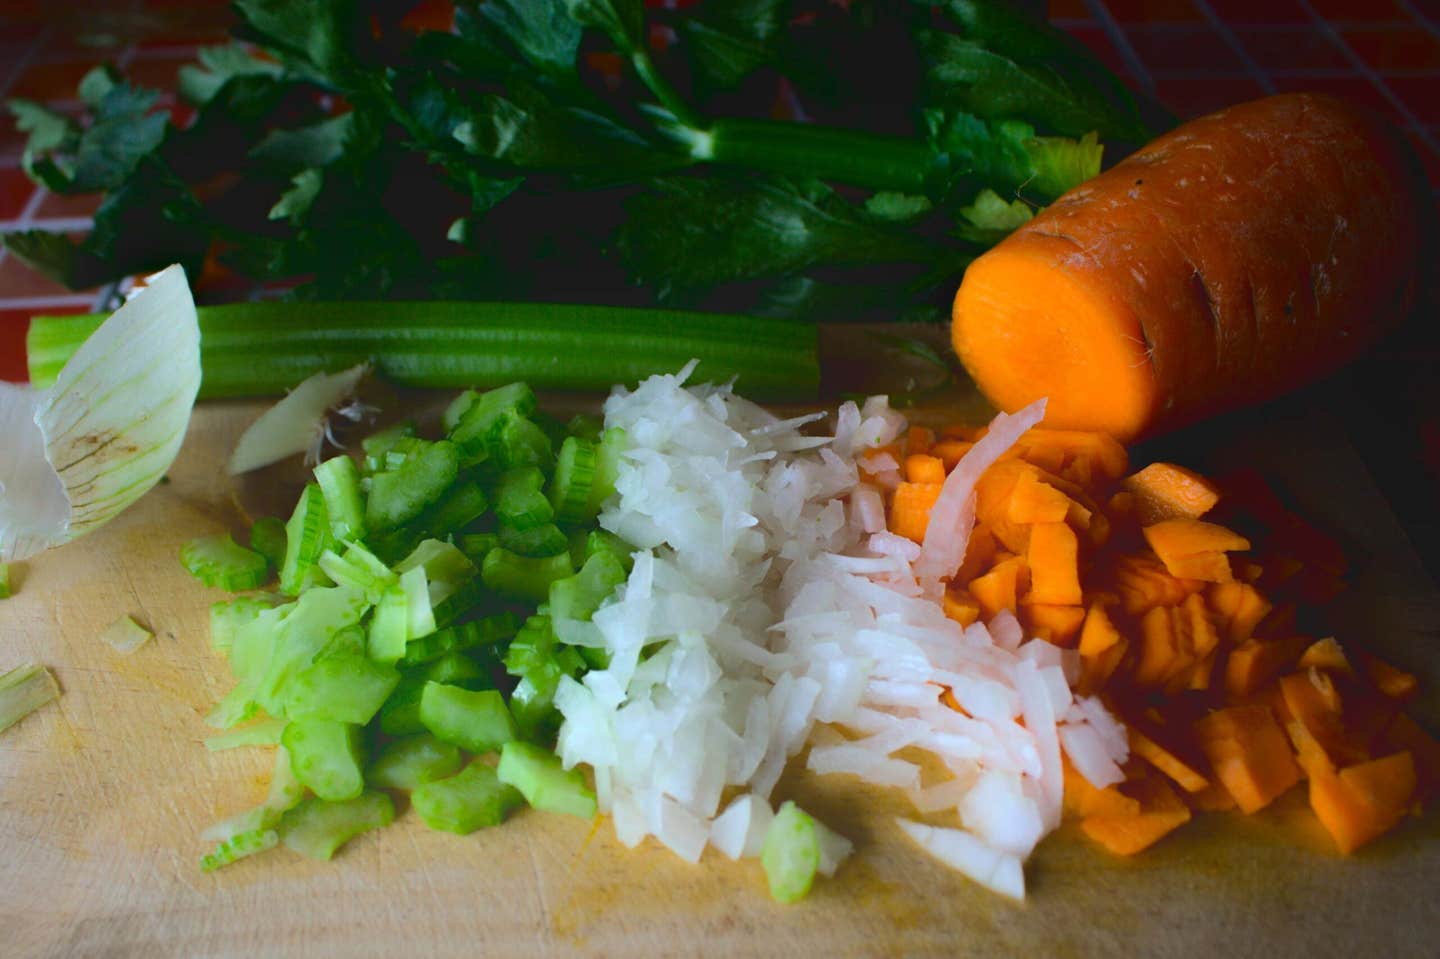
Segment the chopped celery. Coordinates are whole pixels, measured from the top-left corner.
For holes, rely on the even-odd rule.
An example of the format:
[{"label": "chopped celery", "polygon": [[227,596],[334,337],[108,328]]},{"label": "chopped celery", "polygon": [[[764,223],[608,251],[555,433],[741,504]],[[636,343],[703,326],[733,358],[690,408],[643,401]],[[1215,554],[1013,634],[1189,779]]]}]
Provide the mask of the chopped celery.
[{"label": "chopped celery", "polygon": [[223,734],[206,738],[204,742],[207,750],[213,752],[254,745],[277,745],[287,722],[277,719],[268,719]]},{"label": "chopped celery", "polygon": [[452,651],[418,669],[405,671],[399,684],[381,709],[379,716],[381,730],[388,735],[400,736],[423,732],[426,727],[420,722],[419,711],[420,701],[425,685],[430,681],[472,689],[493,688],[494,684],[487,672],[477,663],[461,652]]},{"label": "chopped celery", "polygon": [[482,562],[482,578],[486,586],[507,597],[538,603],[547,600],[550,583],[572,574],[574,570],[568,552],[540,558],[525,557],[502,547],[489,551]]},{"label": "chopped celery", "polygon": [[285,614],[273,639],[273,648],[264,672],[256,687],[254,699],[257,704],[273,717],[283,715],[283,689],[293,676],[312,662],[316,655],[341,631],[357,625],[369,605],[361,592],[345,587],[317,588],[308,589]]},{"label": "chopped celery", "polygon": [[397,469],[378,472],[372,476],[365,517],[367,528],[374,530],[389,530],[415,519],[425,508],[438,500],[456,480],[459,469],[459,451],[455,444],[440,440],[407,460]]},{"label": "chopped celery", "polygon": [[122,616],[110,625],[101,635],[101,639],[115,650],[123,654],[132,653],[154,636],[151,632],[138,624],[130,616]]},{"label": "chopped celery", "polygon": [[378,662],[393,663],[401,659],[406,653],[409,634],[409,606],[406,593],[396,580],[395,584],[384,591],[375,606],[368,633],[369,656]]},{"label": "chopped celery", "polygon": [[273,608],[277,604],[272,598],[261,596],[240,596],[215,603],[210,606],[210,638],[212,647],[219,651],[226,651],[231,648],[237,631],[243,626],[254,621],[263,612]]},{"label": "chopped celery", "polygon": [[180,548],[180,562],[185,569],[206,585],[234,592],[258,588],[269,576],[268,563],[263,555],[239,545],[227,534],[191,539]]},{"label": "chopped celery", "polygon": [[597,810],[595,794],[586,784],[580,769],[564,770],[558,756],[536,745],[518,740],[505,744],[496,770],[499,780],[517,788],[531,807],[541,810],[593,818]]},{"label": "chopped celery", "polygon": [[239,831],[219,840],[215,849],[201,858],[200,869],[205,872],[210,872],[245,858],[267,850],[279,844],[279,834],[275,829],[262,826]]},{"label": "chopped celery", "polygon": [[12,669],[0,676],[0,732],[5,731],[35,710],[58,697],[60,690],[52,674],[44,667],[30,662]]},{"label": "chopped celery", "polygon": [[8,598],[12,593],[10,570],[10,565],[6,563],[0,562],[0,599]]},{"label": "chopped celery", "polygon": [[467,533],[460,536],[457,541],[457,545],[470,559],[478,565],[489,551],[499,545],[499,539],[498,534],[491,532],[482,532],[478,533]]},{"label": "chopped celery", "polygon": [[484,515],[489,505],[485,492],[479,484],[474,482],[460,482],[455,485],[421,516],[417,522],[430,536],[438,538],[449,536],[470,526]]},{"label": "chopped celery", "polygon": [[761,853],[761,859],[772,897],[781,903],[793,903],[805,897],[811,888],[820,860],[819,835],[815,821],[792,801],[786,801],[779,809],[766,832]]},{"label": "chopped celery", "polygon": [[500,433],[509,416],[528,417],[536,411],[537,403],[533,390],[525,383],[514,383],[479,394],[466,390],[447,410],[444,418],[447,434],[470,455],[489,455],[498,442]]},{"label": "chopped celery", "polygon": [[398,576],[377,557],[358,543],[352,543],[342,556],[327,548],[318,559],[318,566],[335,584],[355,588],[363,591],[371,603],[378,603],[385,591],[398,582]]},{"label": "chopped celery", "polygon": [[415,436],[415,424],[410,420],[392,426],[371,435],[362,440],[361,446],[364,457],[365,472],[372,473],[380,469],[386,455],[400,440]]},{"label": "chopped celery", "polygon": [[482,828],[499,825],[509,812],[523,804],[525,799],[515,788],[500,781],[494,769],[476,760],[456,775],[421,785],[411,795],[412,804],[420,818],[432,829],[465,835]]},{"label": "chopped celery", "polygon": [[461,652],[481,646],[493,646],[510,639],[516,634],[520,624],[517,616],[510,612],[505,612],[456,625],[450,626],[407,643],[401,665],[405,667],[429,663],[454,650]]},{"label": "chopped celery", "polygon": [[[454,623],[478,609],[488,608],[492,605],[490,592],[481,576],[475,576],[455,586],[452,592],[438,599],[431,608],[436,627],[444,627]],[[432,601],[436,597],[432,593]]]},{"label": "chopped celery", "polygon": [[423,566],[418,566],[404,572],[400,578],[400,586],[406,596],[407,624],[407,637],[417,637],[427,635],[437,628],[425,570]]},{"label": "chopped celery", "polygon": [[287,684],[285,706],[287,716],[293,719],[315,718],[364,725],[373,718],[401,679],[394,667],[375,662],[364,655],[336,655],[318,660],[302,670]]},{"label": "chopped celery", "polygon": [[363,789],[363,747],[360,728],[355,725],[324,719],[291,720],[282,734],[282,745],[289,751],[292,768],[297,779],[323,800],[338,801],[358,797]]},{"label": "chopped celery", "polygon": [[450,776],[462,768],[463,762],[459,747],[443,742],[431,735],[422,733],[394,740],[384,746],[366,770],[367,781],[375,787],[410,790],[429,782]]},{"label": "chopped celery", "polygon": [[549,524],[555,517],[554,508],[543,492],[544,477],[540,470],[532,465],[509,470],[502,474],[497,485],[495,511],[502,525],[518,532]]},{"label": "chopped celery", "polygon": [[345,801],[331,801],[312,797],[284,814],[279,827],[280,840],[291,850],[314,859],[329,860],[340,846],[364,832],[388,825],[394,820],[394,805],[389,796],[379,791],[364,791]]},{"label": "chopped celery", "polygon": [[597,455],[594,442],[570,435],[562,443],[549,489],[548,495],[558,523],[572,524],[593,520],[595,515],[590,510],[596,473]]},{"label": "chopped celery", "polygon": [[514,721],[505,705],[502,695],[496,690],[471,691],[458,686],[429,681],[423,688],[419,708],[419,720],[437,739],[454,744],[470,752],[483,753],[494,751],[515,738],[516,730]]},{"label": "chopped celery", "polygon": [[472,578],[478,571],[477,566],[457,546],[441,540],[429,538],[420,542],[413,551],[393,567],[395,573],[403,574],[417,567],[424,567],[427,583],[441,582],[458,584]]},{"label": "chopped celery", "polygon": [[562,554],[569,555],[569,540],[559,527],[552,523],[522,531],[516,531],[502,523],[500,530],[500,545],[509,550],[522,556],[534,558],[542,558]]},{"label": "chopped celery", "polygon": [[588,621],[601,604],[626,580],[627,574],[619,559],[611,552],[601,551],[588,558],[577,574],[552,582],[549,593],[549,613],[553,619],[566,619]]},{"label": "chopped celery", "polygon": [[566,435],[589,441],[593,444],[599,440],[603,429],[603,420],[599,417],[587,414],[577,414],[565,424],[564,430]]},{"label": "chopped celery", "polygon": [[497,465],[503,469],[530,465],[549,468],[554,464],[554,453],[551,439],[544,429],[532,420],[510,412],[503,417],[497,440],[491,445],[491,455]]},{"label": "chopped celery", "polygon": [[347,542],[363,539],[365,532],[365,506],[361,489],[360,474],[353,460],[343,454],[318,464],[313,470],[313,474],[322,492],[329,520],[331,537],[336,541]]},{"label": "chopped celery", "polygon": [[587,516],[597,516],[605,501],[615,493],[615,485],[618,475],[620,461],[627,444],[627,438],[624,430],[618,427],[612,427],[604,430],[597,449],[594,483],[591,492],[591,499]]},{"label": "chopped celery", "polygon": [[250,529],[250,548],[264,556],[271,567],[278,571],[283,565],[286,552],[286,527],[284,521],[272,516],[261,516],[253,522]]},{"label": "chopped celery", "polygon": [[584,554],[586,559],[603,552],[609,553],[620,561],[627,577],[633,565],[633,548],[620,537],[604,529],[596,529],[589,533],[586,540]]},{"label": "chopped celery", "polygon": [[520,679],[511,696],[511,710],[528,739],[551,730],[559,719],[552,702],[562,676],[578,674],[586,663],[577,650],[559,643],[548,615],[537,614],[529,617],[511,642],[503,660],[507,673]]},{"label": "chopped celery", "polygon": [[316,564],[327,546],[329,537],[329,521],[323,494],[318,484],[312,483],[306,486],[286,527],[286,551],[279,573],[279,589],[288,595],[297,596],[307,586],[316,584],[324,578]]}]

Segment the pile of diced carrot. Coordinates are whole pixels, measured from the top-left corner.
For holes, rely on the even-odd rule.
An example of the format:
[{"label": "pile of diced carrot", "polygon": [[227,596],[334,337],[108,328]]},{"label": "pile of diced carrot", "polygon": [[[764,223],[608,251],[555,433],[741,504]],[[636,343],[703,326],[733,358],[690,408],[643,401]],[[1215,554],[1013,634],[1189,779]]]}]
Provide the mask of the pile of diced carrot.
[{"label": "pile of diced carrot", "polygon": [[[1335,543],[1286,510],[1255,472],[1212,481],[1173,463],[1155,463],[1131,474],[1125,447],[1101,434],[1035,429],[984,474],[976,489],[976,524],[962,565],[944,596],[947,615],[965,624],[1011,609],[1030,634],[1078,651],[1082,666],[1078,691],[1098,694],[1129,729],[1131,752],[1124,783],[1097,790],[1067,766],[1066,806],[1089,836],[1117,854],[1145,849],[1201,811],[1257,812],[1304,780],[1311,806],[1340,849],[1348,853],[1392,828],[1440,783],[1440,745],[1401,709],[1418,687],[1414,676],[1313,630],[1307,619],[1342,587],[1343,555]],[[870,455],[884,459],[870,475],[886,492],[889,529],[920,542],[942,482],[982,431],[912,428],[901,443]]]}]

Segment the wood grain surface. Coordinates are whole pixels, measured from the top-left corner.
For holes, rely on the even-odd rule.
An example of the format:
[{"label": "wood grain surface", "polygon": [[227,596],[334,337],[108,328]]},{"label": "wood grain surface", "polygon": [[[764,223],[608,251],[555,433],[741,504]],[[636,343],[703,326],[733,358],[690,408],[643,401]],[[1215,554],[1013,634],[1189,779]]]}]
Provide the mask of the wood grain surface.
[{"label": "wood grain surface", "polygon": [[[229,684],[225,663],[207,647],[207,608],[223,596],[192,581],[175,559],[184,540],[241,526],[240,491],[222,469],[236,435],[262,406],[238,402],[200,408],[170,479],[105,529],[17,568],[17,594],[0,603],[0,671],[31,658],[53,669],[63,696],[0,736],[0,957],[517,956],[743,955],[748,956],[1429,956],[1440,924],[1440,818],[1431,812],[1347,860],[1334,853],[1304,808],[1303,789],[1255,817],[1205,816],[1132,861],[1109,859],[1068,827],[1043,843],[1028,868],[1030,899],[1021,907],[986,893],[911,847],[892,822],[907,806],[901,797],[859,787],[847,777],[794,776],[779,787],[856,842],[858,853],[799,906],[783,907],[769,901],[758,863],[733,864],[712,852],[692,867],[652,843],[628,851],[614,840],[610,824],[523,812],[504,826],[465,837],[430,832],[403,806],[394,826],[361,837],[323,864],[278,849],[207,876],[198,870],[202,828],[261,800],[271,761],[267,748],[208,753],[202,717]],[[1355,590],[1336,608],[1342,636],[1364,641],[1421,675],[1425,694],[1417,713],[1434,730],[1440,675],[1440,598],[1354,451],[1309,417],[1298,415],[1228,435],[1224,446],[1196,450],[1192,465],[1256,462],[1315,519],[1339,533],[1355,557]],[[97,638],[106,625],[127,613],[154,630],[156,638],[130,657],[117,654]]]}]

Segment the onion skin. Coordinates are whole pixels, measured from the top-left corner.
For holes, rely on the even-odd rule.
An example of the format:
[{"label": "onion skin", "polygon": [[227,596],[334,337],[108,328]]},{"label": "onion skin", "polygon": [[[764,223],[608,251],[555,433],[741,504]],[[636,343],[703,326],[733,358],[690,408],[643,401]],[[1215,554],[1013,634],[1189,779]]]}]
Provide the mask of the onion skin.
[{"label": "onion skin", "polygon": [[970,266],[954,301],[952,333],[955,350],[983,393],[1002,410],[1015,410],[1041,396],[1050,397],[1046,426],[1103,430],[1127,442],[1279,395],[1343,367],[1406,317],[1417,298],[1432,203],[1412,158],[1394,131],[1366,113],[1319,94],[1284,94],[1240,105],[1188,122],[1060,199]]}]

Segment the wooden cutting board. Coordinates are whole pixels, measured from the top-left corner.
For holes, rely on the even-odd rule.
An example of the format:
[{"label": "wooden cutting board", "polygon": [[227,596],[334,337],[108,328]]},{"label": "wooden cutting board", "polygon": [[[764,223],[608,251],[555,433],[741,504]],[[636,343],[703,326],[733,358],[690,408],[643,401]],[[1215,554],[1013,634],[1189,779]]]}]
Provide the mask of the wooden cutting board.
[{"label": "wooden cutting board", "polygon": [[[201,587],[177,565],[177,550],[188,538],[240,527],[236,488],[222,468],[233,442],[261,404],[204,404],[168,480],[100,533],[22,564],[14,597],[0,602],[0,670],[32,658],[53,668],[65,694],[0,737],[0,956],[167,957],[540,955],[969,956],[1431,956],[1440,919],[1440,817],[1428,813],[1348,860],[1335,854],[1305,809],[1302,789],[1255,817],[1205,816],[1144,854],[1122,862],[1097,851],[1069,827],[1044,842],[1029,865],[1030,901],[1019,906],[987,893],[910,846],[893,823],[905,800],[838,777],[794,776],[779,787],[856,842],[858,853],[799,906],[770,902],[758,863],[734,864],[711,852],[695,867],[650,843],[629,851],[614,840],[610,824],[523,812],[504,826],[464,837],[432,833],[404,809],[394,826],[356,839],[329,863],[314,863],[279,849],[207,876],[198,870],[202,828],[261,800],[270,765],[268,749],[207,752],[202,717],[228,687],[226,664],[207,647],[207,608],[223,594]],[[1355,560],[1355,589],[1336,610],[1342,630],[1420,674],[1425,692],[1416,713],[1433,729],[1440,726],[1440,598],[1355,452],[1312,416],[1298,414],[1228,432],[1224,443],[1196,449],[1191,465],[1258,464],[1316,520],[1341,535]],[[97,638],[106,625],[128,613],[154,630],[156,638],[131,656],[118,655]]]}]

